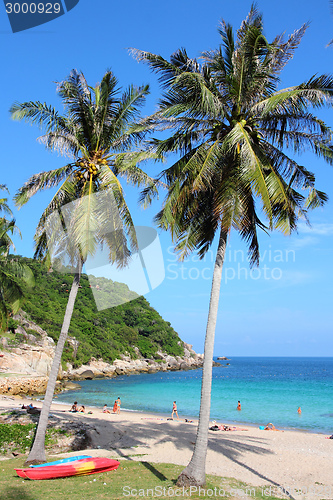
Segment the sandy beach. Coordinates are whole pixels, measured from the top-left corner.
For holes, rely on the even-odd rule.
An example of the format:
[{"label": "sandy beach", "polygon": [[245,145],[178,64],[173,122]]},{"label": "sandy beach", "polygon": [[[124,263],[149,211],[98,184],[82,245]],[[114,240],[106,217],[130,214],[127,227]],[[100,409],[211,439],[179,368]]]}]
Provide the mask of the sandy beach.
[{"label": "sandy beach", "polygon": [[[206,472],[215,475],[234,478],[244,482],[249,487],[266,487],[268,495],[280,496],[287,489],[294,498],[312,498],[333,499],[333,440],[327,439],[327,435],[298,431],[283,431],[278,432],[261,430],[257,427],[243,426],[246,430],[224,431],[209,431],[209,445]],[[53,403],[51,409],[52,414],[62,419],[75,421],[79,420],[89,425],[92,444],[88,454],[101,456],[158,463],[172,463],[186,466],[191,457],[196,434],[197,421],[187,422],[182,418],[172,421],[162,416],[125,411],[121,411],[120,415],[103,413],[101,409],[87,408],[93,414],[70,413],[68,405]],[[4,411],[9,409],[20,408],[32,401],[0,395],[0,410]],[[42,403],[34,401],[35,406],[41,408]]]}]

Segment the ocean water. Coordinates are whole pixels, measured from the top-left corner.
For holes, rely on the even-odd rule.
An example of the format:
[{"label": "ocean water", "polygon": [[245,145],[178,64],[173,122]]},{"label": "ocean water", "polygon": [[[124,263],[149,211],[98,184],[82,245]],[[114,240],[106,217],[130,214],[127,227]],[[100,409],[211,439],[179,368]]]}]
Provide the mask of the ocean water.
[{"label": "ocean water", "polygon": [[[272,422],[277,428],[306,430],[333,434],[333,358],[311,358],[235,357],[228,361],[222,361],[222,366],[213,368],[211,419],[220,422],[262,425]],[[56,400],[71,405],[75,399],[81,404],[100,407],[106,404],[111,407],[118,395],[121,399],[123,409],[171,415],[172,403],[176,399],[180,418],[191,417],[198,417],[199,411],[202,369],[188,371],[122,376],[112,379],[102,379],[80,382],[81,390],[61,393]],[[237,400],[241,400],[242,410],[236,411]],[[296,412],[299,405],[302,410],[301,416]]]}]

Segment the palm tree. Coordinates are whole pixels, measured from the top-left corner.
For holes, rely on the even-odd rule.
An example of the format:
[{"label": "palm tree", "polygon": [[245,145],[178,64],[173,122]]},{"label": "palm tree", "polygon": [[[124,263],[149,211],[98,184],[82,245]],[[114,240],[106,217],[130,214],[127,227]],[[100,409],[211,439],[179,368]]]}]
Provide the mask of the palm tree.
[{"label": "palm tree", "polygon": [[[8,199],[6,198],[0,198],[0,213],[3,212],[4,212],[9,215],[12,216],[12,212],[9,206],[8,205]],[[0,190],[5,191],[8,193],[9,193],[7,186],[3,184],[0,184]]]},{"label": "palm tree", "polygon": [[136,164],[152,156],[146,151],[134,151],[133,147],[143,136],[143,132],[136,132],[131,127],[148,92],[148,86],[137,87],[131,86],[120,96],[118,88],[118,83],[111,71],[106,72],[101,81],[95,88],[88,86],[83,74],[73,70],[66,80],[58,84],[58,91],[67,112],[63,117],[52,107],[40,102],[27,102],[13,105],[10,109],[13,119],[24,120],[44,127],[45,133],[40,139],[48,149],[60,151],[74,159],[63,167],[34,175],[22,186],[14,198],[19,208],[40,190],[59,186],[41,217],[35,235],[35,257],[42,258],[49,257],[50,251],[58,257],[66,256],[67,261],[62,258],[61,263],[71,263],[74,277],[57,346],[34,442],[26,463],[39,463],[45,461],[45,432],[64,345],[67,336],[83,265],[89,255],[93,255],[100,246],[108,249],[110,261],[122,266],[126,264],[132,250],[137,248],[136,235],[131,215],[124,198],[123,190],[118,178],[122,176],[135,185],[149,185],[152,181]]},{"label": "palm tree", "polygon": [[[32,285],[33,281],[33,276],[31,270],[25,265],[19,262],[14,258],[8,258],[10,249],[14,246],[11,236],[16,232],[19,232],[14,219],[8,220],[4,217],[0,217],[0,331],[5,331],[8,323],[8,318],[11,314],[15,314],[19,310],[24,294],[24,284],[28,285]],[[12,216],[12,213],[9,207],[7,197],[0,199],[0,212],[4,212]],[[6,185],[0,185],[0,189],[8,191]]]},{"label": "palm tree", "polygon": [[[287,154],[287,149],[299,154],[308,149],[332,163],[330,144],[331,130],[308,109],[332,104],[333,80],[328,76],[313,77],[299,85],[278,91],[279,74],[293,54],[306,30],[306,24],[285,41],[282,36],[276,37],[271,44],[264,38],[262,17],[252,5],[249,17],[242,23],[235,40],[232,27],[223,20],[218,31],[222,41],[218,49],[202,53],[203,63],[188,57],[185,49],[178,50],[168,61],[159,55],[137,50],[133,51],[138,59],[145,62],[158,74],[165,90],[157,112],[142,122],[142,126],[164,130],[171,129],[169,137],[153,141],[157,154],[180,153],[180,159],[160,174],[169,189],[161,211],[156,215],[156,222],[161,228],[170,230],[181,260],[195,249],[203,257],[218,233],[219,241],[213,275],[205,343],[199,422],[194,452],[190,462],[178,479],[178,485],[204,485],[210,409],[213,353],[223,261],[230,230],[235,229],[247,243],[251,265],[259,264],[258,228],[265,230],[277,229],[288,235],[295,230],[299,216],[307,218],[307,211],[324,203],[328,197],[315,188],[315,176]],[[142,201],[149,204],[154,194],[149,187],[142,192]],[[306,199],[299,190],[305,190],[309,193]]]}]

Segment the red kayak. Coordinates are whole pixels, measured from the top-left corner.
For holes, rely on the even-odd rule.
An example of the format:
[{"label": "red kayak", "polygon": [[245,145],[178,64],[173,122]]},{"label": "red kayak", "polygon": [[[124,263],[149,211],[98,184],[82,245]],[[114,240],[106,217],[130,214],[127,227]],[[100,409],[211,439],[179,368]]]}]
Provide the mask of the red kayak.
[{"label": "red kayak", "polygon": [[60,465],[48,466],[35,468],[15,469],[19,477],[36,480],[50,479],[92,474],[105,472],[117,469],[120,464],[118,461],[112,459],[100,457],[94,457]]}]

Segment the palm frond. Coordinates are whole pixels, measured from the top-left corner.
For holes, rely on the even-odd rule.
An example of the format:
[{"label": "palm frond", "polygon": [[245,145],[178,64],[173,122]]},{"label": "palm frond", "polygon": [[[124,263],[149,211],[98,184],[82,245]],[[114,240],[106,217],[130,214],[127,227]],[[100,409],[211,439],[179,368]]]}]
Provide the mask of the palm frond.
[{"label": "palm frond", "polygon": [[74,167],[73,164],[68,164],[66,166],[46,172],[42,172],[38,174],[33,175],[18,191],[14,197],[14,200],[17,206],[21,207],[34,195],[40,190],[47,189],[56,186],[61,182],[68,177],[68,175],[72,172]]}]

